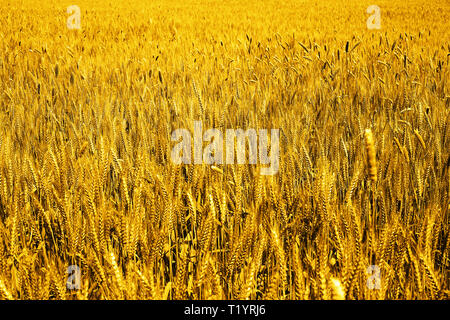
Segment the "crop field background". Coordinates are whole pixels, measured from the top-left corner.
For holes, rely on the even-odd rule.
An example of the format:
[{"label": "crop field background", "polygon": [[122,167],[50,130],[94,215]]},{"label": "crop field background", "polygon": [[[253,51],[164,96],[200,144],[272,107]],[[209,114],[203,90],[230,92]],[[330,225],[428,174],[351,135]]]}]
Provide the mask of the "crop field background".
[{"label": "crop field background", "polygon": [[[208,1],[204,0],[162,1],[0,1],[0,299],[449,299],[450,127],[450,1],[441,1],[293,1]],[[260,175],[263,164],[176,164],[171,160],[172,132],[181,127],[193,132],[194,121],[202,121],[203,128],[279,129],[279,171],[273,175]],[[381,29],[368,29],[369,5],[381,8]],[[79,6],[81,29],[68,29],[68,6]]]}]

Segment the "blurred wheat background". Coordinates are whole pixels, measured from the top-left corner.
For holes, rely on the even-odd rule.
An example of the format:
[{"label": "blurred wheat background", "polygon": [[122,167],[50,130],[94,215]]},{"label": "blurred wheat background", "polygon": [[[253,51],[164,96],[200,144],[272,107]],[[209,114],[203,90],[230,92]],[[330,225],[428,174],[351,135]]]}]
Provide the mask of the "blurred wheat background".
[{"label": "blurred wheat background", "polygon": [[[448,299],[449,288],[450,42],[450,5],[448,1],[263,1],[106,1],[0,1],[0,299]],[[193,129],[193,122],[201,119],[204,128],[280,128],[280,170],[275,176],[261,176],[258,165],[175,165],[170,161],[171,131],[181,128]],[[373,3],[381,8],[381,30],[368,30],[366,8]],[[81,30],[68,30],[66,7],[77,4],[81,10]],[[73,264],[81,269],[81,289],[69,291],[67,268]],[[370,289],[368,267],[379,267],[380,288]]]}]

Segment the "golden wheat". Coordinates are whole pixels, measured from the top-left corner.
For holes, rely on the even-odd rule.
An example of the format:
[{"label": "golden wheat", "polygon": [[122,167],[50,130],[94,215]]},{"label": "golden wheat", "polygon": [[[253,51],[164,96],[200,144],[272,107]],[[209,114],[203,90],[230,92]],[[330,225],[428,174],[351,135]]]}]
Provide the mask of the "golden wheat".
[{"label": "golden wheat", "polygon": [[[81,10],[81,30],[68,30],[66,7],[58,1],[42,1],[38,10],[32,1],[1,0],[0,36],[0,299],[446,299],[449,288],[450,93],[448,89],[450,40],[448,30],[449,6],[439,1],[379,1],[382,12],[382,30],[367,30],[365,10],[371,3],[364,1],[292,1],[265,1],[263,11],[259,1],[175,1],[76,1]],[[171,132],[182,127],[193,133],[194,121],[202,121],[203,128],[280,129],[279,171],[273,176],[260,175],[265,164],[176,164],[171,161]],[[66,287],[68,266],[78,266],[81,272],[79,290]],[[374,289],[368,284],[378,276],[380,286]]]}]

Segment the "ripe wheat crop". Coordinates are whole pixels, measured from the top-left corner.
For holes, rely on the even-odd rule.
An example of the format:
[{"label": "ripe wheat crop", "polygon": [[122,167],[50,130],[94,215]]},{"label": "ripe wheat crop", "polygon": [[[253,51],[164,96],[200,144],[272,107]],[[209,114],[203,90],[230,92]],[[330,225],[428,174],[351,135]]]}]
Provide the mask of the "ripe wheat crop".
[{"label": "ripe wheat crop", "polygon": [[[450,4],[445,1],[377,1],[381,11],[381,29],[369,30],[366,24],[368,1],[209,1],[205,0],[161,1],[54,1],[0,1],[0,299],[449,299],[450,130]],[[174,143],[170,133],[181,127],[193,132],[195,121],[202,121],[204,128],[279,129],[279,171],[273,175],[260,175],[263,164],[174,164],[170,157]],[[80,29],[68,29],[66,8],[72,4],[80,7]],[[74,274],[79,286],[70,287]]]}]

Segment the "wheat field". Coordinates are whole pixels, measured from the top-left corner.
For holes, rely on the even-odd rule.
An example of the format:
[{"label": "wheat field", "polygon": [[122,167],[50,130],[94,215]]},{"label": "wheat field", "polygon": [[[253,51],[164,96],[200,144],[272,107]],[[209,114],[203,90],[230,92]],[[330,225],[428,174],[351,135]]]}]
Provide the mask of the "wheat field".
[{"label": "wheat field", "polygon": [[[0,0],[0,299],[270,299],[449,299],[450,126],[450,3],[446,1],[377,1],[219,1],[195,0],[173,1],[56,1]],[[170,158],[172,148],[171,133],[180,127],[193,131],[194,121],[202,121],[204,128],[280,128],[279,171],[273,176],[260,175],[262,164],[174,164]],[[381,8],[381,29],[368,30],[366,8],[374,3]],[[67,28],[68,6],[80,7],[81,29]],[[69,266],[79,268],[79,287],[68,286]]]}]

